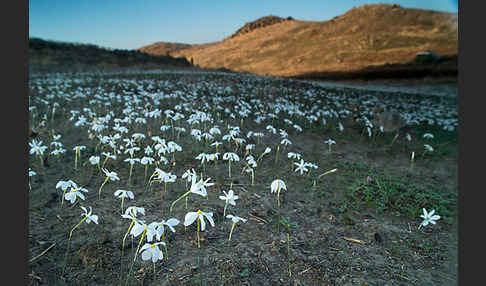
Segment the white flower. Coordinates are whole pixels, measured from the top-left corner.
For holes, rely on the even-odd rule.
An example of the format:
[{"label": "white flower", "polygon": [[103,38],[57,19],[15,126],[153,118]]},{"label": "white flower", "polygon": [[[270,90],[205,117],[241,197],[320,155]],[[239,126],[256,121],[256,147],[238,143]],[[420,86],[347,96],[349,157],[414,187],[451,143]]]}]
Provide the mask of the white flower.
[{"label": "white flower", "polygon": [[236,205],[236,204],[235,200],[238,199],[238,196],[234,195],[234,194],[233,190],[229,190],[227,194],[224,190],[223,193],[226,195],[222,196],[219,196],[220,199],[225,201],[227,203],[225,204],[230,204],[234,206]]},{"label": "white flower", "polygon": [[197,183],[199,186],[199,192],[204,194],[205,197],[207,194],[206,186],[207,187],[212,186],[216,183],[209,183],[209,180],[211,180],[211,178],[207,178],[206,180],[200,179],[198,183]]},{"label": "white flower", "polygon": [[191,225],[196,219],[199,219],[201,228],[201,232],[205,230],[206,223],[205,222],[204,217],[210,222],[211,226],[215,227],[214,226],[214,222],[212,217],[214,213],[210,212],[204,212],[200,210],[196,211],[198,212],[188,212],[185,217],[184,225],[187,226]]},{"label": "white flower", "polygon": [[300,163],[295,162],[292,164],[296,164],[294,165],[298,166],[295,170],[295,172],[300,171],[300,175],[303,175],[303,173],[308,171],[308,168],[306,167],[307,163],[302,160],[304,159],[301,159]]},{"label": "white flower", "polygon": [[185,171],[182,176],[182,179],[186,179],[187,177],[187,182],[190,182],[192,179],[192,177],[196,177],[197,175],[195,171],[193,170],[195,169],[189,169]]},{"label": "white flower", "polygon": [[284,182],[285,181],[283,181],[279,179],[275,179],[271,184],[271,193],[278,192],[283,189],[283,190],[287,190],[286,186]]},{"label": "white flower", "polygon": [[100,160],[100,157],[98,156],[91,156],[89,159],[89,160],[92,165],[96,165],[99,164]]},{"label": "white flower", "polygon": [[247,219],[236,216],[234,216],[230,214],[226,216],[226,218],[230,218],[231,219],[233,223],[237,223],[241,221],[244,222],[248,221],[247,220]]},{"label": "white flower", "polygon": [[142,160],[141,158],[140,163],[143,165],[148,165],[146,164],[152,165],[154,163],[155,159],[151,157],[142,157]]},{"label": "white flower", "polygon": [[87,147],[83,145],[79,146],[75,146],[73,149],[73,151],[80,152],[80,151],[85,149]]},{"label": "white flower", "polygon": [[427,144],[424,144],[425,149],[429,152],[433,152],[434,151],[433,147]]},{"label": "white flower", "polygon": [[64,191],[68,189],[69,187],[78,188],[77,184],[73,181],[72,180],[64,181],[60,180],[56,185],[56,189],[59,188],[60,188]]},{"label": "white flower", "polygon": [[231,240],[232,233],[237,223],[241,221],[246,223],[247,219],[236,216],[231,215],[227,215],[226,218],[230,218],[232,221],[232,227],[230,232],[229,239],[227,240]]},{"label": "white flower", "polygon": [[142,207],[131,206],[126,209],[124,214],[122,216],[123,218],[132,219],[132,220],[136,219],[137,213],[142,213],[140,214],[145,215],[145,209]]},{"label": "white flower", "polygon": [[434,135],[430,133],[425,133],[424,135],[423,133],[423,138],[429,139],[433,139],[434,137]]},{"label": "white flower", "polygon": [[157,242],[155,243],[147,243],[142,246],[140,250],[141,252],[142,260],[146,261],[147,260],[152,260],[153,264],[159,260],[163,260],[163,251],[160,250],[158,246],[161,245],[167,245],[163,242]]},{"label": "white flower", "polygon": [[222,144],[222,142],[216,141],[212,143],[211,146],[213,146],[217,147]]},{"label": "white flower", "polygon": [[130,234],[136,237],[141,234],[147,229],[148,232],[148,225],[146,225],[144,221],[140,220],[136,220],[131,230],[130,229]]},{"label": "white flower", "polygon": [[330,145],[335,144],[337,143],[333,140],[331,139],[327,139],[329,140],[324,141],[324,143]]},{"label": "white flower", "polygon": [[238,161],[240,160],[239,156],[235,153],[231,152],[226,152],[228,153],[224,153],[223,158],[223,160]]},{"label": "white flower", "polygon": [[168,226],[171,231],[174,232],[175,232],[174,226],[178,225],[180,222],[179,220],[174,218],[171,218],[167,220],[168,221],[163,220],[162,219],[161,224]]},{"label": "white flower", "polygon": [[191,186],[189,192],[192,193],[200,195],[205,197],[207,194],[206,190],[205,188],[201,189],[201,184],[202,180],[201,180],[198,182],[196,182],[196,175],[193,175],[191,179]]},{"label": "white flower", "polygon": [[288,138],[284,138],[284,140],[283,138],[280,144],[282,144],[286,146],[292,144],[292,143]]},{"label": "white flower", "polygon": [[132,191],[123,190],[119,189],[120,190],[115,191],[114,196],[115,196],[119,198],[127,198],[134,199],[134,195]]},{"label": "white flower", "polygon": [[140,162],[140,159],[138,158],[127,158],[123,161],[125,162],[129,162],[130,165],[134,165],[135,162]]},{"label": "white flower", "polygon": [[71,190],[64,195],[65,200],[71,201],[72,205],[75,202],[77,197],[78,197],[83,200],[85,200],[85,196],[79,191],[86,192],[88,192],[88,190],[84,188],[75,188],[71,187]]},{"label": "white flower", "polygon": [[301,158],[301,155],[297,153],[292,152],[288,152],[287,156],[289,157],[287,158],[294,158],[298,160]]},{"label": "white flower", "polygon": [[33,138],[32,142],[29,142],[30,148],[31,146],[30,153],[30,154],[43,155],[44,151],[48,148],[46,146],[42,146],[43,141],[37,141],[34,139]]},{"label": "white flower", "polygon": [[440,219],[440,216],[438,215],[434,215],[435,211],[436,210],[432,210],[432,211],[428,213],[424,207],[423,209],[423,214],[419,216],[424,219],[423,220],[421,224],[420,223],[419,228],[425,226],[426,226],[430,223],[432,224],[436,224],[436,220]]},{"label": "white flower", "polygon": [[338,128],[341,133],[344,129],[343,125],[340,121],[338,124]]},{"label": "white flower", "polygon": [[106,176],[107,178],[108,176],[109,180],[114,181],[120,180],[116,172],[111,171],[111,172],[107,169],[103,168],[105,169],[102,169]]},{"label": "white flower", "polygon": [[89,224],[92,221],[97,224],[98,224],[98,216],[96,215],[92,215],[92,209],[93,208],[89,207],[89,213],[85,207],[81,206],[84,212],[81,214],[83,217],[83,214],[86,218],[85,222]]}]

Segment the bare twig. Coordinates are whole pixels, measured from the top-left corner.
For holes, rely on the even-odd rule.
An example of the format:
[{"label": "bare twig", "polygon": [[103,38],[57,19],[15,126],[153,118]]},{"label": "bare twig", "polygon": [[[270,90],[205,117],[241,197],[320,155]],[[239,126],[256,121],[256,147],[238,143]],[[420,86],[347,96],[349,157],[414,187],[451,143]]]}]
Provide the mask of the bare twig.
[{"label": "bare twig", "polygon": [[249,216],[254,219],[258,221],[265,222],[263,223],[268,223],[267,221],[262,218],[256,216],[250,213],[249,212]]},{"label": "bare twig", "polygon": [[343,237],[345,240],[356,243],[363,245],[364,245],[366,244],[367,243],[361,240],[355,239],[353,238]]},{"label": "bare twig", "polygon": [[46,253],[56,245],[55,241],[54,243],[38,255],[29,260],[29,262],[33,262],[34,261],[45,254]]}]

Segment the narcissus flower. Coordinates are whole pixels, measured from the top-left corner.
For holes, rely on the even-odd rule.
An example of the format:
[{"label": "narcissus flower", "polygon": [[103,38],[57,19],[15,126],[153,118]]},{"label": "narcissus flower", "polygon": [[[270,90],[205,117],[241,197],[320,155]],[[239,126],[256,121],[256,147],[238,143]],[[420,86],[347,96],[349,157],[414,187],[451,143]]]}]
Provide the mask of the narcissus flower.
[{"label": "narcissus flower", "polygon": [[220,199],[225,201],[224,214],[225,217],[227,205],[230,204],[234,206],[236,205],[236,204],[235,200],[238,199],[238,196],[234,195],[234,194],[233,190],[229,190],[227,194],[224,190],[223,193],[226,195],[222,196],[219,196]]},{"label": "narcissus flower", "polygon": [[279,179],[275,179],[271,184],[271,193],[277,192],[278,207],[279,205],[280,207],[279,196],[280,192],[283,188],[283,190],[287,190],[287,188],[284,182],[285,181],[283,181]]},{"label": "narcissus flower", "polygon": [[200,226],[201,231],[204,231],[205,229],[206,224],[204,219],[205,217],[214,228],[213,212],[204,212],[200,210],[196,211],[198,212],[188,212],[185,217],[184,225],[187,226],[191,225],[197,219],[199,220],[201,225]]},{"label": "narcissus flower", "polygon": [[92,221],[97,224],[98,224],[98,216],[92,214],[92,209],[93,208],[89,207],[89,213],[85,207],[81,206],[81,207],[84,212],[80,215],[85,216],[86,220],[84,221],[89,224]]},{"label": "narcissus flower", "polygon": [[421,224],[419,225],[419,229],[422,227],[426,226],[430,223],[432,224],[436,224],[436,220],[437,220],[441,219],[439,215],[434,215],[435,211],[436,210],[433,210],[429,212],[428,213],[424,207],[423,209],[423,214],[419,216],[424,219],[423,220]]},{"label": "narcissus flower", "polygon": [[88,190],[84,188],[77,188],[71,187],[71,190],[64,195],[64,199],[70,201],[72,205],[73,204],[74,204],[77,198],[79,198],[83,200],[85,200],[85,196],[80,192],[88,192]]},{"label": "narcissus flower", "polygon": [[163,251],[160,250],[158,246],[161,245],[166,245],[165,242],[157,242],[155,243],[147,243],[142,246],[140,250],[141,252],[142,260],[146,261],[147,260],[152,260],[153,264],[159,260],[163,260]]},{"label": "narcissus flower", "polygon": [[231,240],[232,233],[237,223],[241,221],[246,223],[247,219],[236,216],[230,214],[225,217],[228,218],[232,220],[232,227],[229,235],[229,239],[227,240]]},{"label": "narcissus flower", "polygon": [[206,224],[204,219],[205,217],[214,228],[213,212],[204,212],[200,210],[196,211],[198,212],[188,212],[185,217],[184,226],[188,226],[192,224],[194,221],[198,220],[197,230],[198,242],[198,248],[200,248],[200,245],[199,230],[204,231],[205,229]]}]

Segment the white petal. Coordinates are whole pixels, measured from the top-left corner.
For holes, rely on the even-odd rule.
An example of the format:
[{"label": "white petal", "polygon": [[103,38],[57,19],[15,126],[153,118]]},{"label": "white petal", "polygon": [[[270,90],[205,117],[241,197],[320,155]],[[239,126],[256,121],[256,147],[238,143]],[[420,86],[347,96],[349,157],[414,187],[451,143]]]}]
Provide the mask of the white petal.
[{"label": "white petal", "polygon": [[204,220],[203,215],[199,215],[201,230],[202,231],[206,230],[205,229],[206,224]]},{"label": "white petal", "polygon": [[142,253],[142,260],[148,260],[150,259],[152,255],[150,251],[151,250],[147,250],[143,252]]},{"label": "white petal", "polygon": [[196,212],[188,212],[185,217],[184,225],[186,226],[190,225],[196,220],[198,216]]},{"label": "white petal", "polygon": [[204,214],[212,226],[214,227],[214,221],[212,215],[213,217],[213,213],[211,212],[207,213],[204,213]]},{"label": "white petal", "polygon": [[181,222],[178,219],[172,218],[168,220],[164,223],[167,224],[169,226],[175,226],[179,224]]},{"label": "white petal", "polygon": [[79,197],[83,200],[85,200],[85,197],[82,193],[78,192],[76,193],[78,197]]},{"label": "white petal", "polygon": [[98,224],[98,216],[96,215],[91,215],[90,218],[94,223]]},{"label": "white petal", "polygon": [[146,249],[150,248],[151,244],[149,243],[145,243],[140,249],[140,251],[142,251]]}]

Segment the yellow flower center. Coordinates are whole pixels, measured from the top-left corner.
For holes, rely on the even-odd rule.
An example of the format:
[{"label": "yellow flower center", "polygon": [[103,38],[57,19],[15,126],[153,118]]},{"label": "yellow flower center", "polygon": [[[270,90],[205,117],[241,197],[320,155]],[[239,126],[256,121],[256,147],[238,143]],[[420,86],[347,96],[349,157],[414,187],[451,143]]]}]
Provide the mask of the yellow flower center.
[{"label": "yellow flower center", "polygon": [[153,244],[152,243],[151,248],[155,248],[155,245]]},{"label": "yellow flower center", "polygon": [[198,215],[201,215],[202,213],[201,209],[200,211],[199,209],[197,212]]}]

